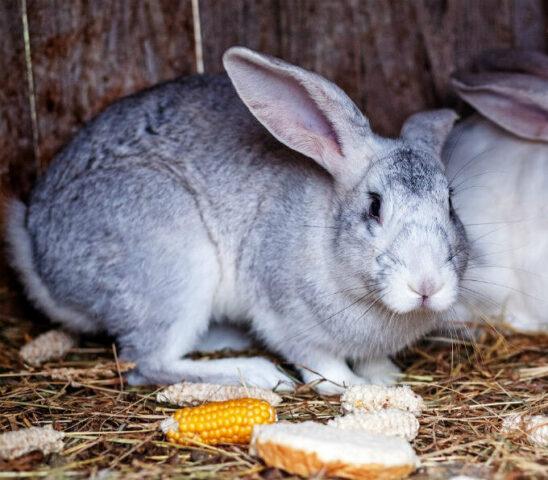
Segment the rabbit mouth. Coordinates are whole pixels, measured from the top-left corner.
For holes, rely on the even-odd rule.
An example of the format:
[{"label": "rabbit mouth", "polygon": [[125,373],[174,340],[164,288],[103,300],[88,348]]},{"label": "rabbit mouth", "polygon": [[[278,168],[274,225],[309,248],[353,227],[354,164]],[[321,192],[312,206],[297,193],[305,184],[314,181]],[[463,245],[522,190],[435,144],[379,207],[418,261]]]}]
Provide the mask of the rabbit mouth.
[{"label": "rabbit mouth", "polygon": [[425,285],[418,286],[411,284],[402,285],[397,288],[389,288],[382,296],[383,303],[392,311],[399,314],[404,314],[413,312],[426,314],[430,313],[440,313],[450,309],[452,305],[456,302],[456,297],[455,290],[451,284],[439,282],[441,284]]}]

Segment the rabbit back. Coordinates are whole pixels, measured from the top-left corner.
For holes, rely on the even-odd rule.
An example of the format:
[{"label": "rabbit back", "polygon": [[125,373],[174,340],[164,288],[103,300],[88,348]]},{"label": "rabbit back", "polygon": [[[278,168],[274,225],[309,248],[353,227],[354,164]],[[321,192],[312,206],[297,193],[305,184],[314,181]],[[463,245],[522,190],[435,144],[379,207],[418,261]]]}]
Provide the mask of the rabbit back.
[{"label": "rabbit back", "polygon": [[[262,237],[275,238],[283,244],[291,243],[290,237],[303,232],[290,228],[292,221],[300,223],[298,208],[305,184],[314,176],[327,183],[327,175],[310,161],[275,141],[253,118],[238,98],[226,75],[176,80],[115,103],[86,126],[59,154],[34,189],[29,203],[26,224],[34,249],[33,259],[40,278],[47,284],[51,294],[73,308],[92,313],[88,326],[80,321],[74,328],[88,330],[107,329],[111,331],[122,328],[124,303],[146,298],[154,290],[169,292],[161,286],[162,278],[170,278],[173,284],[185,284],[185,278],[195,278],[188,270],[200,266],[177,263],[172,260],[203,256],[206,268],[197,275],[219,280],[218,271],[224,271],[213,313],[236,318],[246,316],[253,301],[249,294],[236,292],[235,277],[239,268],[242,275],[251,270],[254,259],[246,255]],[[115,316],[117,325],[102,325],[116,307],[121,313]],[[257,222],[258,210],[269,220]],[[270,247],[266,244],[261,253],[268,256]],[[196,255],[187,255],[194,247]],[[279,250],[275,255],[283,261]],[[143,311],[153,307],[142,305]]]}]

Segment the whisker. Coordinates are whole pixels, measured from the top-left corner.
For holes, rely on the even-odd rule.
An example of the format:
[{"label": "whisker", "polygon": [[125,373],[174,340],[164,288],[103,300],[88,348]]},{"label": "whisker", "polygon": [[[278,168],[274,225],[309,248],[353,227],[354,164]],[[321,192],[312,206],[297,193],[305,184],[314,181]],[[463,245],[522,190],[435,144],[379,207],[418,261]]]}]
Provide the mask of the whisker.
[{"label": "whisker", "polygon": [[474,305],[468,303],[466,299],[462,297],[462,299],[465,303],[469,305],[469,308],[473,311],[477,311],[480,317],[489,327],[496,335],[499,339],[504,337],[501,332],[500,333],[491,321],[490,321],[489,317],[482,312],[475,309]]},{"label": "whisker", "polygon": [[478,301],[486,302],[491,304],[495,309],[499,309],[502,310],[502,305],[492,299],[484,294],[475,290],[466,287],[460,284],[459,289],[465,292],[470,296],[474,298]]},{"label": "whisker", "polygon": [[380,285],[380,282],[376,282],[376,283],[364,285],[357,287],[348,288],[340,290],[337,291],[332,293],[321,295],[317,298],[323,298],[328,297],[347,292],[351,291],[362,290],[368,288],[376,287],[376,286]]},{"label": "whisker", "polygon": [[290,337],[286,337],[282,340],[285,341],[296,338],[313,329],[319,327],[335,317],[336,316],[342,313],[355,305],[360,302],[367,299],[367,297],[378,293],[378,291],[374,290],[369,292],[333,314],[325,318],[318,322],[313,323],[313,325],[306,328],[295,334]]},{"label": "whisker", "polygon": [[484,171],[468,176],[457,185],[451,187],[453,191],[454,192],[458,190],[460,186],[464,185],[467,182],[472,179],[475,178],[494,173],[499,174],[502,172],[498,170],[484,170]]},{"label": "whisker", "polygon": [[449,185],[452,186],[454,181],[457,179],[459,174],[468,167],[471,163],[479,158],[485,154],[495,149],[495,145],[475,155],[463,165],[458,170],[449,181]]},{"label": "whisker", "polygon": [[544,301],[537,297],[536,297],[525,292],[519,289],[506,285],[490,281],[470,278],[464,278],[461,280],[466,281],[474,282],[478,283],[491,285],[507,289],[528,297],[537,301],[542,302]]},{"label": "whisker", "polygon": [[304,224],[299,226],[302,226],[300,227],[311,228],[330,229],[337,230],[338,228],[339,227],[331,226],[313,225],[308,225]]},{"label": "whisker", "polygon": [[491,269],[489,268],[498,269],[505,269],[518,272],[526,273],[540,278],[544,278],[546,276],[539,273],[517,267],[504,266],[496,265],[491,265],[478,264],[467,267],[467,271],[473,270],[484,269]]}]

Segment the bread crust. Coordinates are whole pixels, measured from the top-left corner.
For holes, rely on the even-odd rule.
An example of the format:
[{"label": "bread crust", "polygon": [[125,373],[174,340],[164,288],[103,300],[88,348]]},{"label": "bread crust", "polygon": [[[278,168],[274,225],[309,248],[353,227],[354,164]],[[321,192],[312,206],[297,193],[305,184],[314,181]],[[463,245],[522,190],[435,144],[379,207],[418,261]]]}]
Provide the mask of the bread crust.
[{"label": "bread crust", "polygon": [[349,464],[344,462],[332,461],[327,462],[323,461],[313,452],[297,449],[277,443],[255,441],[254,448],[258,455],[270,466],[282,469],[288,472],[306,477],[321,474],[329,477],[334,476],[349,479],[372,480],[395,480],[405,478],[415,470],[415,466],[410,464],[395,466],[388,466],[373,463],[361,464]]}]

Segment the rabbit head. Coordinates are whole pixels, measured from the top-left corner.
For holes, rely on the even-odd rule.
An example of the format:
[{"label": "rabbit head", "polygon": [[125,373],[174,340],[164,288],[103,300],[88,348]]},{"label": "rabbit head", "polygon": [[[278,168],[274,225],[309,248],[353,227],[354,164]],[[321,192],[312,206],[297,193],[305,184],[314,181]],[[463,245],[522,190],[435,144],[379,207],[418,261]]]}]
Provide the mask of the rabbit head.
[{"label": "rabbit head", "polygon": [[224,64],[239,96],[255,117],[282,143],[315,161],[330,174],[329,191],[330,202],[324,218],[306,218],[306,222],[325,225],[329,236],[329,267],[341,288],[358,299],[363,296],[364,289],[375,297],[379,308],[402,314],[417,310],[443,311],[456,301],[459,281],[467,262],[467,243],[463,228],[451,205],[450,191],[440,156],[441,147],[457,116],[452,110],[439,110],[415,114],[406,121],[398,139],[387,139],[374,134],[367,119],[340,88],[320,76],[284,62],[240,47],[233,47],[224,54]]},{"label": "rabbit head", "polygon": [[471,105],[485,117],[508,132],[525,139],[548,142],[548,56],[540,52],[515,49],[495,50],[487,52],[477,60],[476,71],[456,73],[452,80],[452,84],[459,96]]}]

